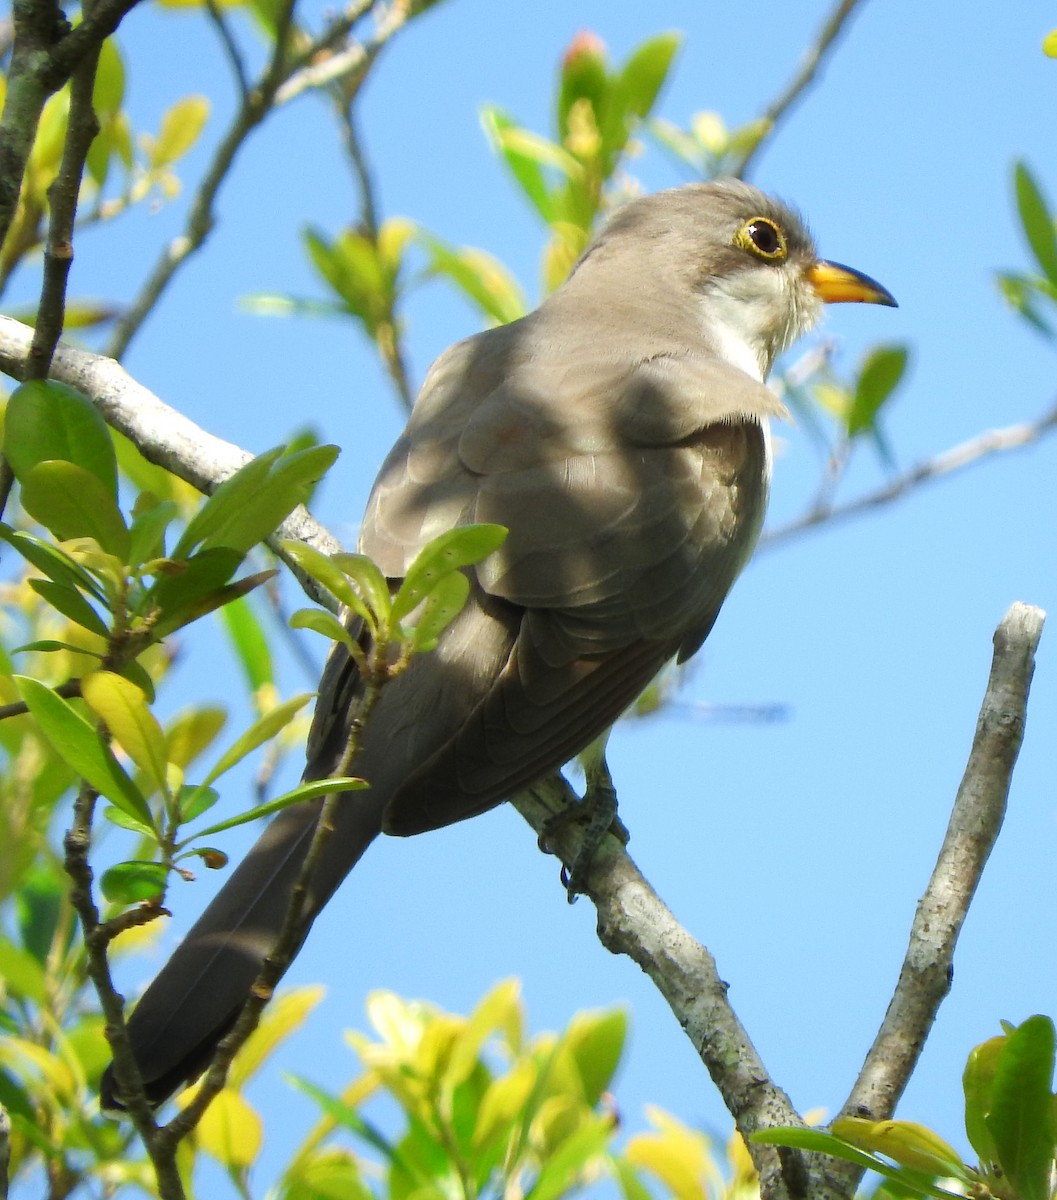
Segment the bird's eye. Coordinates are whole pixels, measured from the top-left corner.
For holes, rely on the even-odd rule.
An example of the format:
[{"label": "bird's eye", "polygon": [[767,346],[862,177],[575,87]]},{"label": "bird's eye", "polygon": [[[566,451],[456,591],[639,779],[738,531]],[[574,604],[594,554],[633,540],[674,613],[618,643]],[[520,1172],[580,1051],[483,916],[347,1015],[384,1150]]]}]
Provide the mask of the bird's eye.
[{"label": "bird's eye", "polygon": [[781,228],[771,219],[764,217],[755,217],[743,223],[735,236],[734,243],[760,258],[773,261],[784,259],[787,254],[787,245],[785,236]]}]

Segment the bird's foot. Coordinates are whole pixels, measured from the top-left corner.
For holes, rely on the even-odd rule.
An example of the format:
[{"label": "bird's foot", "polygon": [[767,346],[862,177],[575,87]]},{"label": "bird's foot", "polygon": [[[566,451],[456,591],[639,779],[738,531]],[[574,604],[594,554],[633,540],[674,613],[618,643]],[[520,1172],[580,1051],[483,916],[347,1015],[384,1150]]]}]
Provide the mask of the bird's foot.
[{"label": "bird's foot", "polygon": [[575,823],[583,826],[581,842],[571,863],[561,868],[561,879],[570,904],[575,902],[577,895],[585,892],[586,878],[597,849],[606,835],[610,833],[626,846],[631,836],[617,814],[617,795],[607,766],[603,757],[587,774],[587,784],[584,797],[548,818],[539,837],[539,846],[545,852],[551,852],[552,842],[560,831]]}]

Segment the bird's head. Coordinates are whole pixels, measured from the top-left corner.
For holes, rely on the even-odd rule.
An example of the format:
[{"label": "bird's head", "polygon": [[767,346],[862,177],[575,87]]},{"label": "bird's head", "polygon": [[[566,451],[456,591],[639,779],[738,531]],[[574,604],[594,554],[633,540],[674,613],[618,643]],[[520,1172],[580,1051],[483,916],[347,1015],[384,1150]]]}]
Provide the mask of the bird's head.
[{"label": "bird's head", "polygon": [[776,357],[817,322],[825,302],[863,302],[895,306],[896,302],[885,288],[861,272],[820,258],[804,222],[793,209],[740,180],[723,180],[706,184],[693,184],[636,199],[617,211],[583,260],[607,260],[610,268],[626,258],[624,274],[630,281],[646,278],[684,296],[697,306],[701,327],[712,349],[748,373],[765,379]]}]

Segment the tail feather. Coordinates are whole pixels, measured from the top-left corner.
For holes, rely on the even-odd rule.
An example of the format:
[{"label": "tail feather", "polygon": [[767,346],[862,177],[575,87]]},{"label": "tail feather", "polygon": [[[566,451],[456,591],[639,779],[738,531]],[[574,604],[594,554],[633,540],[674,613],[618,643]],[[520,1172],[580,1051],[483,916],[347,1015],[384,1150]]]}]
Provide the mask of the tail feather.
[{"label": "tail feather", "polygon": [[[320,809],[319,803],[298,805],[281,814],[267,828],[140,999],[128,1021],[129,1035],[150,1103],[158,1105],[204,1070],[216,1045],[231,1028],[285,919],[291,892],[308,851]],[[380,830],[380,814],[369,793],[360,793],[339,804],[334,830],[315,873],[300,940],[305,938],[315,917]],[[101,1082],[101,1105],[105,1112],[124,1108],[112,1065]]]}]

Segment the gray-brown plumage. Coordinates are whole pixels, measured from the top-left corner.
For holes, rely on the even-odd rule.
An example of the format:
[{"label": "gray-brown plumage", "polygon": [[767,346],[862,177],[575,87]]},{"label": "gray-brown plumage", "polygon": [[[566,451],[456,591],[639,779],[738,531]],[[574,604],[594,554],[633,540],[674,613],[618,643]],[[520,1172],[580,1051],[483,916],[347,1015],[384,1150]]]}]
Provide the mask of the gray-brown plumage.
[{"label": "gray-brown plumage", "polygon": [[[457,343],[431,369],[404,433],[384,463],[368,504],[358,547],[398,581],[425,542],[460,523],[494,522],[510,528],[506,544],[472,573],[470,601],[431,654],[420,656],[384,691],[366,728],[355,768],[371,789],[344,796],[314,886],[304,932],[377,833],[416,834],[483,812],[565,763],[609,726],[668,659],[691,656],[707,637],[727,593],[751,552],[764,517],[769,477],[768,422],[786,413],[763,382],[776,355],[816,321],[823,299],[895,302],[867,277],[821,261],[797,216],[747,184],[731,181],[685,187],[634,201],[618,211],[559,290],[526,318]],[[275,937],[318,813],[317,804],[286,811],[270,825],[139,1002],[130,1019],[131,1040],[152,1098],[159,1101],[201,1070],[218,1038],[228,1029]],[[340,646],[327,662],[308,748],[307,778],[323,778],[338,762],[360,691],[355,667]],[[119,1103],[109,1072],[102,1087],[105,1106]]]}]

